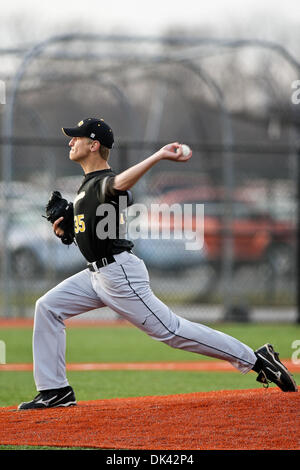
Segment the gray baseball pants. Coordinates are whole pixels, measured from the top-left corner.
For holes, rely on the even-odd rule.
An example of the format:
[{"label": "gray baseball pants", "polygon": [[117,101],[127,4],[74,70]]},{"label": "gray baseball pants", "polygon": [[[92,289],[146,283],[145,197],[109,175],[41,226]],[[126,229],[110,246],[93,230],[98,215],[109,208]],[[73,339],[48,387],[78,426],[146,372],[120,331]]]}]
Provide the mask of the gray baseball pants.
[{"label": "gray baseball pants", "polygon": [[203,325],[189,321],[175,314],[155,296],[150,287],[148,272],[143,261],[131,253],[124,252],[115,256],[115,262],[99,269],[95,272],[86,269],[66,279],[39,299],[36,304],[33,339],[34,378],[38,391],[64,387],[68,385],[65,363],[65,351],[66,345],[64,320],[85,312],[107,306],[146,333],[152,338],[165,343],[172,347],[228,361],[242,373],[246,373],[251,370],[256,360],[256,356],[251,348],[232,337]]}]

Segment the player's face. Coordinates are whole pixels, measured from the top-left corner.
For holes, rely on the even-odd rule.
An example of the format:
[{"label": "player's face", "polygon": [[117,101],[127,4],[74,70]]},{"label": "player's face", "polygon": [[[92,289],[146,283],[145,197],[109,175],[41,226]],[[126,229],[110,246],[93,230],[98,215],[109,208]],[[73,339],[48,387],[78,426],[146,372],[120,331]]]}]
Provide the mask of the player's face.
[{"label": "player's face", "polygon": [[69,143],[70,150],[69,154],[69,158],[73,161],[82,161],[82,160],[87,158],[90,153],[90,149],[91,145],[89,139],[85,137],[73,137]]}]

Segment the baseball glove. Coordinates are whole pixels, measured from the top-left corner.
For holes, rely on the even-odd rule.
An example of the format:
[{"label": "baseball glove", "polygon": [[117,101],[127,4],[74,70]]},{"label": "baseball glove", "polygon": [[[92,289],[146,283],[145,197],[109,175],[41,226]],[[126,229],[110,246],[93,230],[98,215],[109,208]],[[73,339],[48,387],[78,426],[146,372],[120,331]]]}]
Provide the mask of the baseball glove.
[{"label": "baseball glove", "polygon": [[43,216],[52,224],[61,217],[65,218],[60,222],[59,226],[64,232],[63,236],[59,237],[64,244],[69,245],[73,243],[75,235],[74,232],[74,215],[73,204],[64,199],[59,191],[53,191],[51,195],[46,206],[46,216]]}]

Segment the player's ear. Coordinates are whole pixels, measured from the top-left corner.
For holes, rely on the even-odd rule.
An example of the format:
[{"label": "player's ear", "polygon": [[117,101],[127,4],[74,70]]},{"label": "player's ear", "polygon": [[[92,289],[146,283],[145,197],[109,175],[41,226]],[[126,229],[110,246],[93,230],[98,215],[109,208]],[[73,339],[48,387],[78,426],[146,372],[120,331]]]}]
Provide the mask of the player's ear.
[{"label": "player's ear", "polygon": [[91,151],[99,151],[100,149],[100,142],[96,140],[95,140],[91,142]]}]

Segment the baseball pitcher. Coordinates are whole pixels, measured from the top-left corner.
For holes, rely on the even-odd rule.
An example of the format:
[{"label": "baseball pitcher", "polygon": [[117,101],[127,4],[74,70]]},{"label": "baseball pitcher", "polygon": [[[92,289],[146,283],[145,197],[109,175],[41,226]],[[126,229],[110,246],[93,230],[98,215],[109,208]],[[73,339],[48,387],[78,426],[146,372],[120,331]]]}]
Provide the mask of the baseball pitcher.
[{"label": "baseball pitcher", "polygon": [[[168,144],[144,160],[116,175],[109,165],[109,154],[115,140],[111,127],[101,119],[88,118],[79,122],[75,127],[62,129],[64,134],[69,137],[69,159],[81,165],[84,176],[73,203],[67,202],[59,192],[53,192],[46,208],[46,217],[52,224],[54,233],[64,244],[76,243],[87,262],[86,269],[66,279],[39,299],[36,303],[33,338],[34,378],[38,394],[32,401],[21,403],[17,409],[22,410],[76,405],[75,394],[66,377],[65,352],[65,320],[88,311],[106,306],[156,340],[161,341],[172,347],[228,361],[243,374],[253,370],[257,373],[257,380],[267,386],[272,381],[283,391],[297,391],[297,386],[292,376],[282,363],[271,345],[267,343],[255,352],[247,345],[232,337],[203,325],[189,321],[173,313],[170,308],[157,298],[151,290],[148,272],[143,260],[134,255],[134,244],[124,236],[122,218],[123,210],[119,201],[126,199],[128,207],[132,202],[131,190],[143,175],[162,160],[184,165],[192,156],[192,151],[187,153],[178,142]],[[105,211],[110,214],[105,221]]]}]

